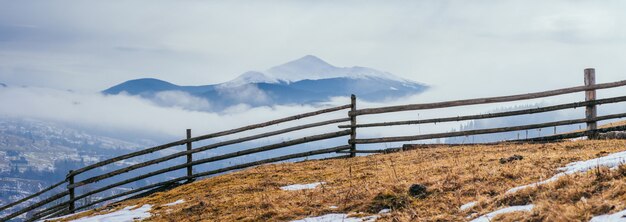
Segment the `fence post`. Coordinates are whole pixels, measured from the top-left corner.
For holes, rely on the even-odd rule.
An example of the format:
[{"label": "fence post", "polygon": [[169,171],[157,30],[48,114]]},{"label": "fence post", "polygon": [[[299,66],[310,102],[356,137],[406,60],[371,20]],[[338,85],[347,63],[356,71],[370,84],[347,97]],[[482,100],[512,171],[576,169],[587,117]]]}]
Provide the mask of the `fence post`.
[{"label": "fence post", "polygon": [[[584,78],[585,86],[590,86],[595,85],[595,68],[588,68],[584,70]],[[597,116],[597,110],[596,105],[590,105],[586,107],[586,118],[589,120]],[[585,93],[585,101],[590,101],[596,99],[596,90],[586,90]],[[585,124],[587,125],[587,130],[597,130],[597,121],[589,121]],[[597,139],[597,133],[588,133],[587,136],[590,139]]]},{"label": "fence post", "polygon": [[351,110],[349,113],[349,117],[351,122],[351,126],[350,128],[351,130],[349,143],[350,147],[350,157],[355,157],[356,155],[356,145],[354,141],[356,138],[356,97],[353,93],[351,96]]},{"label": "fence post", "polygon": [[[187,168],[187,176],[191,176],[193,175],[193,171],[192,167],[194,166],[189,165]],[[188,150],[189,152],[192,148],[192,142],[189,141],[186,145],[187,152]],[[187,162],[188,164],[192,162],[192,154],[190,153],[188,154],[187,155]],[[186,135],[187,139],[190,139],[191,137],[191,129],[187,129],[186,131]],[[187,180],[188,183],[191,182],[195,181],[191,178]]]},{"label": "fence post", "polygon": [[69,172],[69,176],[70,175],[68,179],[69,179],[68,189],[69,195],[69,212],[70,214],[74,213],[75,209],[75,200],[74,202],[75,194],[75,188],[71,186],[74,184],[74,175],[71,173],[74,171],[70,170]]}]

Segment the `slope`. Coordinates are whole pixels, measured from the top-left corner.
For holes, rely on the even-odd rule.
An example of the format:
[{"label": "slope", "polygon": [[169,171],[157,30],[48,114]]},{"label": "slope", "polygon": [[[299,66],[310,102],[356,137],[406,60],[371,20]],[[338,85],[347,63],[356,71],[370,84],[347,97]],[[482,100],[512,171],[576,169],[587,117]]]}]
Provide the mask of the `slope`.
[{"label": "slope", "polygon": [[[266,165],[202,180],[141,199],[131,200],[73,216],[68,219],[112,212],[130,206],[156,206],[151,210],[152,216],[146,221],[289,221],[315,216],[335,216],[339,213],[351,213],[355,218],[378,214],[382,210],[391,209],[390,214],[378,215],[380,221],[467,221],[507,206],[533,204],[532,210],[496,216],[506,221],[556,218],[556,221],[577,220],[588,220],[595,215],[613,213],[626,209],[626,167],[611,170],[600,167],[592,172],[566,176],[552,183],[508,194],[510,188],[534,183],[554,176],[558,168],[572,162],[596,158],[626,150],[626,141],[620,140],[589,141],[582,140],[547,144],[541,144],[445,147],[422,149],[383,155],[373,155],[355,158]],[[423,198],[412,197],[406,192],[412,184],[421,184],[427,187],[427,195]],[[284,190],[280,188],[286,185],[315,183],[319,182],[318,188],[307,190]],[[501,163],[500,159],[509,157],[514,154],[521,155],[524,159]],[[476,205],[460,211],[459,206],[478,200]],[[165,205],[178,201],[177,205]]]}]

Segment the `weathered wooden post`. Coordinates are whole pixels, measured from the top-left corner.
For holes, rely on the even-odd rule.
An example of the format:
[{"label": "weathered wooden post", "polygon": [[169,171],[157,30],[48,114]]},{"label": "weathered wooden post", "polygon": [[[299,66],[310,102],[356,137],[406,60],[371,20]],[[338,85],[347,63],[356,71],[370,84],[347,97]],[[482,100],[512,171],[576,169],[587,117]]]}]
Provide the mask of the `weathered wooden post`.
[{"label": "weathered wooden post", "polygon": [[[586,107],[586,117],[589,121],[586,122],[587,130],[597,130],[597,122],[591,120],[597,117],[597,110],[596,105],[590,105]],[[595,68],[588,68],[584,70],[584,80],[585,86],[591,86],[595,85]],[[590,101],[596,99],[596,90],[594,89],[585,91],[585,101]],[[590,139],[597,139],[597,133],[588,133],[587,136]]]},{"label": "weathered wooden post", "polygon": [[355,157],[356,155],[356,145],[354,141],[356,138],[356,97],[353,93],[351,96],[351,111],[349,112],[349,116],[351,123],[351,125],[350,130],[351,128],[349,144],[351,146],[350,149],[350,157]]},{"label": "weathered wooden post", "polygon": [[[187,166],[187,176],[191,177],[193,174],[193,172],[192,165],[188,165],[190,166]],[[189,164],[193,161],[192,158],[192,153],[188,153],[190,154],[187,154],[187,164]],[[190,141],[188,141],[186,145],[186,150],[189,151],[192,149],[192,142]],[[187,129],[186,132],[186,136],[188,140],[191,139],[191,129]],[[191,178],[187,180],[188,183],[194,181]]]},{"label": "weathered wooden post", "polygon": [[75,212],[75,189],[72,185],[74,184],[74,175],[71,173],[74,171],[70,170],[68,176],[69,174],[69,182],[68,186],[69,198],[69,209],[68,209],[70,214]]}]

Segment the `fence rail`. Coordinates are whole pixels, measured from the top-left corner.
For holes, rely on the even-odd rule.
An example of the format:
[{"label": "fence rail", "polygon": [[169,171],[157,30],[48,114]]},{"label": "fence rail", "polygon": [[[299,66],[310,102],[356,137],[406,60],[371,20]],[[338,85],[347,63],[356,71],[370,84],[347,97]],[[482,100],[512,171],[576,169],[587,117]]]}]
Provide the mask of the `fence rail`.
[{"label": "fence rail", "polygon": [[516,101],[534,99],[554,96],[586,91],[600,89],[613,88],[615,87],[626,86],[626,80],[621,81],[587,86],[573,87],[541,92],[516,95],[510,96],[494,97],[453,101],[421,104],[415,104],[374,108],[362,109],[355,111],[354,115],[366,115],[416,110],[447,108],[460,106],[477,105],[495,103],[509,102]]},{"label": "fence rail", "polygon": [[[625,102],[626,96],[596,99],[596,90],[626,86],[626,80],[611,83],[595,84],[595,69],[585,69],[585,85],[541,92],[516,95],[420,104],[357,109],[356,96],[352,95],[350,104],[333,107],[214,133],[192,137],[191,130],[187,130],[185,139],[133,152],[98,162],[69,172],[64,180],[15,202],[0,207],[0,211],[14,209],[21,205],[25,206],[0,219],[6,221],[27,213],[28,221],[64,215],[114,201],[143,196],[187,183],[199,178],[264,164],[325,154],[348,154],[328,157],[331,159],[353,157],[357,154],[396,152],[409,149],[442,146],[435,144],[418,144],[380,150],[358,150],[356,145],[422,140],[507,132],[575,124],[586,123],[588,128],[582,131],[541,137],[504,141],[510,143],[543,142],[586,136],[593,139],[600,133],[626,130],[626,126],[617,126],[597,129],[597,121],[626,117],[626,113],[620,113],[597,116],[597,105]],[[382,127],[473,120],[525,115],[577,108],[585,106],[585,118],[565,120],[524,125],[416,135],[372,138],[358,138],[357,132],[358,128]],[[357,118],[368,115],[420,110],[519,101],[567,94],[585,91],[585,101],[512,111],[451,117],[358,124]],[[193,172],[194,166],[305,144],[340,137],[349,137],[346,144],[329,148],[317,149],[263,159],[200,172]],[[203,158],[193,155],[201,152],[269,137],[317,127],[345,123],[349,124],[335,126],[343,130],[312,135]],[[193,143],[248,131],[347,109],[347,117],[328,119],[319,121],[212,143],[194,148]],[[118,193],[112,193],[97,200],[76,205],[80,201],[128,184],[186,168],[184,175],[145,185]],[[173,153],[136,163],[105,173],[87,176],[86,172],[137,157],[144,157],[155,152],[174,148],[184,146],[183,150],[176,149]],[[122,176],[133,171],[180,158],[184,158],[185,162],[170,166],[162,167],[127,178]],[[110,183],[91,190],[77,193],[77,188],[110,179]],[[78,175],[83,175],[84,179],[76,180]],[[30,204],[35,198],[43,200]],[[448,144],[452,146],[461,144]]]}]

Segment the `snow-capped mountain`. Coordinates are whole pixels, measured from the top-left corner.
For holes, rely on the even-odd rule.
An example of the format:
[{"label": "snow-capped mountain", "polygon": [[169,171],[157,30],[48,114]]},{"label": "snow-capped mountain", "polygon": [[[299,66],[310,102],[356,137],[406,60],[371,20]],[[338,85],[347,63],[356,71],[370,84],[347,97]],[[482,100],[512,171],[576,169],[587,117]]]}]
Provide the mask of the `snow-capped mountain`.
[{"label": "snow-capped mountain", "polygon": [[242,74],[233,80],[220,84],[197,86],[180,86],[157,79],[141,79],[131,80],[102,91],[106,94],[117,94],[124,93],[141,96],[156,101],[160,94],[169,91],[181,91],[193,96],[202,98],[207,100],[212,110],[220,110],[240,103],[256,106],[286,104],[301,104],[328,101],[331,97],[357,95],[359,99],[371,101],[381,101],[387,99],[395,99],[401,97],[420,93],[427,89],[426,85],[398,77],[390,73],[369,68],[356,66],[352,67],[336,67],[312,55],[308,55],[299,59],[274,67],[262,72],[258,71],[250,71]]},{"label": "snow-capped mountain", "polygon": [[242,74],[236,78],[230,81],[224,83],[219,85],[226,87],[235,87],[247,84],[262,83],[279,83],[278,79],[269,76],[261,72],[253,71],[249,71]]},{"label": "snow-capped mountain", "polygon": [[409,82],[414,83],[412,81],[400,78],[388,72],[384,72],[369,68],[356,66],[352,67],[336,67],[312,55],[308,55],[299,59],[277,66],[271,68],[266,71],[267,74],[272,77],[283,81],[294,82],[304,80],[312,80],[338,78],[350,78],[354,79],[363,78],[375,78],[392,80],[402,82]]}]

